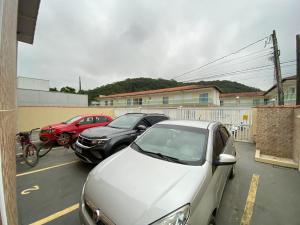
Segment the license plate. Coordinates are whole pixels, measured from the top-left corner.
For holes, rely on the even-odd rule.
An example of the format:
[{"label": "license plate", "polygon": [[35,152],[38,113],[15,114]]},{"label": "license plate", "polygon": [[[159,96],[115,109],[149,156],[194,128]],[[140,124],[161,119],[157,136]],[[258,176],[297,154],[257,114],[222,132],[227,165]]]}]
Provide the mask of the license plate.
[{"label": "license plate", "polygon": [[82,153],[82,149],[79,147],[75,146],[75,151],[81,154]]}]

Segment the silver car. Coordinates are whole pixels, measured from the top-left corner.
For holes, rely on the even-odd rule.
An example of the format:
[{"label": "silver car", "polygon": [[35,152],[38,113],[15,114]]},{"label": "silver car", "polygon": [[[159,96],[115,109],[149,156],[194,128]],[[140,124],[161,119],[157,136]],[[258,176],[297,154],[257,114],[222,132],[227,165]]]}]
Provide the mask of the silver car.
[{"label": "silver car", "polygon": [[106,159],[91,171],[84,186],[81,197],[80,212],[81,224],[88,225],[196,225],[215,224],[215,216],[220,203],[223,191],[228,178],[234,176],[234,165],[236,161],[233,138],[222,124],[215,122],[189,121],[169,121],[161,122],[148,129],[128,147]]}]

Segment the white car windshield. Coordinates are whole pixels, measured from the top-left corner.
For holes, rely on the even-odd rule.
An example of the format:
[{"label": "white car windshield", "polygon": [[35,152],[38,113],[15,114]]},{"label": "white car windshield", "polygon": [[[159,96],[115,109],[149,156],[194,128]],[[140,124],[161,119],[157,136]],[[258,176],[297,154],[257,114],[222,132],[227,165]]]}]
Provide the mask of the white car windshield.
[{"label": "white car windshield", "polygon": [[158,124],[151,128],[143,135],[132,144],[132,148],[146,154],[148,154],[151,156],[163,159],[180,163],[191,164],[196,164],[198,165],[203,163],[205,159],[206,149],[207,148],[208,130],[204,129],[191,127],[172,125],[168,125]]}]

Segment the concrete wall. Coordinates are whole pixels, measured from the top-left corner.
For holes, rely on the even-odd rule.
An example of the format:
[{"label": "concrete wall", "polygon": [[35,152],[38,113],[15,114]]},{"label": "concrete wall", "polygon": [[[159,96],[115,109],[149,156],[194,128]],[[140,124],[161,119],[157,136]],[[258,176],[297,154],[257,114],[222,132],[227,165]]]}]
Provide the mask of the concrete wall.
[{"label": "concrete wall", "polygon": [[16,118],[16,81],[17,37],[16,39],[17,31],[17,18],[18,0],[1,0],[0,3],[0,80],[0,202],[1,220],[0,224],[17,225],[18,223],[18,214],[16,204],[16,159],[15,146]]},{"label": "concrete wall", "polygon": [[24,89],[38,90],[49,91],[49,86],[50,88],[49,81],[50,80],[39,79],[24,77],[17,77],[17,88]]},{"label": "concrete wall", "polygon": [[81,107],[36,107],[32,106],[30,107],[22,106],[18,107],[17,114],[18,116],[17,121],[18,127],[18,131],[26,131],[31,129],[45,126],[50,124],[62,122],[77,115],[82,114],[92,114],[101,113],[115,117],[114,116],[114,112],[112,109],[108,108]]},{"label": "concrete wall", "polygon": [[295,108],[294,113],[294,146],[294,160],[299,162],[298,166],[299,165],[298,169],[300,170],[300,106],[299,106]]},{"label": "concrete wall", "polygon": [[254,143],[256,143],[257,129],[257,108],[252,108],[252,134]]},{"label": "concrete wall", "polygon": [[17,89],[17,105],[20,106],[66,106],[87,107],[88,105],[88,95],[72,94],[58,92],[54,92],[44,91],[35,90]]},{"label": "concrete wall", "polygon": [[293,159],[298,161],[298,156],[300,133],[300,124],[298,116],[300,115],[300,109],[296,107],[257,107],[257,118],[256,122],[257,126],[256,131],[256,148],[259,149],[261,154],[279,157],[284,158]]}]

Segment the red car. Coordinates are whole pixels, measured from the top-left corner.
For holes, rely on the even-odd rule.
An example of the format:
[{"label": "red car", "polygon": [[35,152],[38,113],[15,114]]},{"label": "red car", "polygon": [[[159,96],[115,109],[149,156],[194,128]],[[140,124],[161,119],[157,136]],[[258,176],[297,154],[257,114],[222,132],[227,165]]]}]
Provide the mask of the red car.
[{"label": "red car", "polygon": [[72,118],[64,122],[57,124],[49,125],[42,128],[41,129],[39,136],[41,141],[46,141],[64,132],[74,132],[78,135],[84,130],[89,128],[101,126],[105,126],[113,120],[112,117],[106,115],[98,114],[88,114],[84,115],[80,115]]}]

